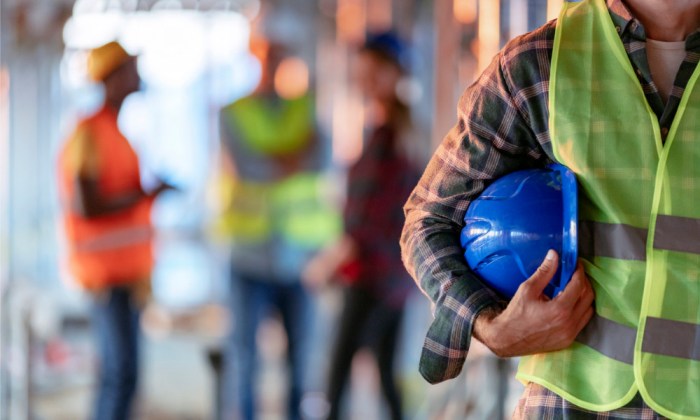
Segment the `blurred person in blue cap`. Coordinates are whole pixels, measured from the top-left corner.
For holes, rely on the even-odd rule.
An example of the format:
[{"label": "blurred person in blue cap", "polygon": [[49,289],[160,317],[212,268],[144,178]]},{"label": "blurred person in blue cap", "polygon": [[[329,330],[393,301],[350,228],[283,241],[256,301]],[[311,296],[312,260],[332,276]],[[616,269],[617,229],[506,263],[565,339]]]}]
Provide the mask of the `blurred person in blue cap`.
[{"label": "blurred person in blue cap", "polygon": [[409,109],[397,96],[397,85],[408,70],[407,46],[394,32],[369,34],[358,53],[355,73],[356,83],[364,96],[367,109],[366,143],[361,155],[348,171],[346,201],[344,212],[344,236],[337,242],[323,251],[310,263],[305,272],[305,281],[318,287],[337,279],[344,287],[344,300],[330,363],[328,394],[330,405],[329,419],[340,418],[341,399],[348,380],[353,357],[362,346],[370,346],[377,359],[380,374],[381,388],[393,419],[402,419],[402,400],[394,375],[394,359],[405,302],[414,287],[401,262],[398,242],[403,222],[402,206],[420,175],[408,152],[412,124]]},{"label": "blurred person in blue cap", "polygon": [[139,319],[141,310],[150,294],[150,275],[153,267],[151,209],[154,198],[172,186],[162,182],[152,191],[146,193],[141,185],[138,157],[118,127],[117,118],[123,102],[128,95],[138,90],[140,81],[136,66],[136,57],[129,55],[119,43],[111,42],[89,51],[87,73],[90,79],[104,87],[104,103],[97,112],[80,120],[63,147],[59,163],[59,188],[64,209],[63,221],[68,243],[68,263],[71,273],[79,286],[94,295],[93,327],[98,338],[99,372],[93,418],[97,420],[128,419],[138,382],[138,369]]},{"label": "blurred person in blue cap", "polygon": [[[420,361],[420,372],[431,384],[457,377],[467,357],[472,335],[501,357],[522,356],[517,377],[527,385],[513,416],[518,419],[551,418],[700,418],[700,346],[697,339],[700,328],[699,236],[700,160],[700,98],[698,58],[700,51],[700,1],[662,2],[647,0],[589,0],[565,3],[558,19],[507,43],[476,82],[465,90],[457,109],[458,121],[439,147],[405,207],[407,218],[402,239],[405,264],[435,307]],[[557,270],[559,255],[550,250],[535,273],[524,282],[508,302],[481,281],[463,259],[458,236],[467,210],[484,189],[508,174],[522,169],[539,168],[557,162],[573,170],[579,182],[579,266],[563,292],[549,299],[543,292]],[[530,217],[550,217],[547,212]]]}]

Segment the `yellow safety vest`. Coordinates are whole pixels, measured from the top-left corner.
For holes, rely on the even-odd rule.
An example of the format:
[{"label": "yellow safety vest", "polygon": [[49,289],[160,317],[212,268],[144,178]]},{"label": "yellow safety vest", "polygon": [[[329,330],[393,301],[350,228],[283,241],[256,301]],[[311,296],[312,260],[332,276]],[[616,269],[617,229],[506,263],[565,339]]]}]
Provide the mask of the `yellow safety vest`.
[{"label": "yellow safety vest", "polygon": [[306,172],[289,177],[278,183],[273,190],[272,200],[275,211],[275,222],[278,227],[281,238],[289,242],[308,249],[317,249],[338,238],[342,230],[342,223],[340,213],[332,204],[325,193],[328,189],[326,178],[319,174]]},{"label": "yellow safety vest", "polygon": [[309,95],[290,100],[280,98],[272,105],[263,98],[254,95],[240,99],[224,109],[224,113],[240,133],[240,139],[247,145],[250,150],[263,155],[282,155],[297,152],[307,145],[313,134],[314,126],[314,112],[313,102]]},{"label": "yellow safety vest", "polygon": [[700,70],[696,69],[688,84],[667,137],[663,144],[657,118],[650,108],[603,0],[585,0],[578,3],[566,3],[557,24],[550,77],[550,131],[555,158],[575,172],[580,183],[580,215],[583,263],[596,294],[596,314],[571,347],[561,351],[522,358],[518,375],[519,379],[541,384],[573,403],[589,410],[606,411],[624,406],[639,392],[647,404],[662,415],[682,419],[700,418],[700,206],[697,201],[700,197],[700,91],[696,86]]},{"label": "yellow safety vest", "polygon": [[[282,240],[292,245],[307,249],[316,249],[328,243],[338,236],[341,230],[341,220],[339,212],[323,195],[325,182],[322,173],[300,172],[284,179],[268,181],[254,181],[243,178],[221,176],[220,193],[226,209],[218,226],[238,244],[260,244],[272,240]],[[226,108],[223,114],[233,126],[248,149],[254,153],[272,158],[282,155],[297,153],[309,144],[314,128],[314,112],[312,99],[307,95],[293,100],[280,99],[273,107],[264,99],[253,96],[241,99]]]},{"label": "yellow safety vest", "polygon": [[250,182],[239,179],[227,174],[223,173],[219,175],[218,186],[220,202],[223,212],[217,222],[217,231],[238,242],[248,244],[265,242],[272,235],[272,211],[269,198],[272,185],[268,183],[258,182]]}]

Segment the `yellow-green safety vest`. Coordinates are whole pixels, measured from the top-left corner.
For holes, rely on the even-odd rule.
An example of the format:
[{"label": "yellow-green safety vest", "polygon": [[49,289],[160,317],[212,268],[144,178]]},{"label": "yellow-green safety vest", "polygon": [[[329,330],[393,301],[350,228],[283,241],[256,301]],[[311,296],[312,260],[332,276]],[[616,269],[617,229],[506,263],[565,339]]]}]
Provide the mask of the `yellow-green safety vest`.
[{"label": "yellow-green safety vest", "polygon": [[217,221],[217,232],[240,243],[264,243],[272,234],[272,225],[271,221],[272,213],[269,196],[272,184],[261,182],[245,181],[226,174],[220,174],[218,184],[220,202],[223,212]]},{"label": "yellow-green safety vest", "polygon": [[314,126],[314,112],[313,101],[309,95],[304,95],[298,98],[289,100],[280,98],[273,103],[261,97],[253,95],[238,100],[224,109],[224,113],[240,134],[240,138],[250,150],[263,155],[280,155],[297,152],[307,145],[313,134]]},{"label": "yellow-green safety vest", "polygon": [[596,293],[596,314],[571,347],[561,351],[525,357],[521,361],[518,378],[541,384],[581,407],[597,411],[606,411],[624,406],[639,392],[650,407],[664,416],[682,419],[700,419],[700,206],[697,201],[700,197],[700,90],[696,85],[700,69],[696,68],[685,90],[676,115],[664,144],[656,115],[650,108],[603,0],[585,0],[578,3],[565,3],[557,24],[550,74],[549,125],[553,151],[557,159],[575,172],[580,184],[580,251],[585,269]]},{"label": "yellow-green safety vest", "polygon": [[[280,180],[256,181],[222,175],[219,187],[222,200],[226,210],[219,222],[218,227],[238,244],[264,243],[272,238],[285,240],[290,243],[307,248],[317,248],[326,244],[338,236],[341,229],[340,212],[330,204],[324,192],[326,187],[323,175],[310,172],[302,172]],[[239,100],[225,108],[223,115],[249,150],[257,154],[271,157],[296,153],[303,149],[313,136],[314,124],[314,112],[313,103],[309,95],[290,100],[280,98],[273,103],[257,96],[250,96]]]},{"label": "yellow-green safety vest", "polygon": [[319,174],[306,172],[298,174],[287,178],[277,183],[272,191],[272,202],[275,209],[275,223],[282,237],[293,243],[306,248],[315,249],[319,248],[338,238],[342,229],[341,213],[330,204],[328,194],[329,190],[327,178]]},{"label": "yellow-green safety vest", "polygon": [[328,196],[328,182],[323,174],[308,172],[303,172],[274,183],[248,182],[232,178],[224,178],[225,182],[220,185],[226,210],[218,222],[218,229],[236,242],[243,244],[263,243],[274,238],[308,249],[317,249],[336,239],[342,230],[342,222],[339,210],[334,207]]}]

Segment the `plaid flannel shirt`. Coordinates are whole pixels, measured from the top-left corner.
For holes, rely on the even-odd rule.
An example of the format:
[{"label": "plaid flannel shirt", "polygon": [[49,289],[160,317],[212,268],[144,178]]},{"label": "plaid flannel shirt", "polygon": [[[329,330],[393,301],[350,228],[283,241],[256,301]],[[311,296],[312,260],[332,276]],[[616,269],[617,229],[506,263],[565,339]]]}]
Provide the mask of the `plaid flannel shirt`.
[{"label": "plaid flannel shirt", "polygon": [[404,221],[402,207],[419,177],[419,173],[412,163],[400,153],[397,146],[402,140],[398,131],[389,125],[385,125],[371,129],[366,146],[361,156],[348,170],[348,188],[345,206],[343,211],[345,232],[355,243],[358,255],[355,261],[358,277],[354,284],[369,291],[384,303],[393,307],[401,307],[414,287],[401,261],[401,252],[398,241]]},{"label": "plaid flannel shirt", "polygon": [[[420,362],[420,373],[432,384],[455,377],[460,371],[468,352],[474,320],[484,308],[504,304],[495,293],[481,283],[464,261],[459,236],[466,210],[471,200],[478,196],[490,182],[512,171],[541,166],[554,161],[548,128],[548,102],[550,67],[556,21],[550,21],[539,29],[512,40],[501,50],[477,81],[463,92],[457,110],[458,122],[447,135],[433,156],[426,170],[405,206],[406,220],[401,241],[404,262],[421,289],[434,302],[434,319],[428,331]],[[680,67],[668,102],[664,104],[652,79],[646,57],[644,28],[620,0],[607,0],[608,9],[651,108],[659,118],[662,136],[667,134],[685,87],[700,57],[700,32],[696,31],[686,41],[686,56]]]},{"label": "plaid flannel shirt", "polygon": [[514,420],[534,420],[549,419],[574,420],[656,420],[665,418],[652,410],[643,400],[640,394],[636,395],[626,406],[606,412],[595,412],[578,407],[568,402],[553,392],[536,383],[529,383],[519,400],[512,418]]}]

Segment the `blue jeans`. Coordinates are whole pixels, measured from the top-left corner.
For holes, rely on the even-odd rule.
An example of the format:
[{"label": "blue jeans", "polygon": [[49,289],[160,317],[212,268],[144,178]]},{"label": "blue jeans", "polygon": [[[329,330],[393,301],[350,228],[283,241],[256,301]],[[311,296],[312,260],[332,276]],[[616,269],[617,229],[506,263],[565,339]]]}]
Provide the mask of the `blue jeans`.
[{"label": "blue jeans", "polygon": [[94,324],[93,328],[96,334],[100,361],[100,365],[97,383],[97,392],[93,415],[93,420],[122,420],[130,418],[130,410],[137,386],[138,372],[139,310],[132,301],[130,291],[125,288],[112,288],[108,293],[104,300],[96,301],[94,307]]},{"label": "blue jeans", "polygon": [[300,419],[299,410],[305,384],[305,368],[308,340],[311,333],[310,322],[313,312],[313,301],[308,293],[299,282],[287,283],[276,283],[248,276],[233,276],[231,307],[233,331],[227,346],[224,365],[224,397],[223,418],[227,420],[237,418],[248,420],[255,419],[257,361],[256,334],[261,321],[270,314],[270,310],[278,310],[288,339],[288,358],[289,370],[288,419]]}]

